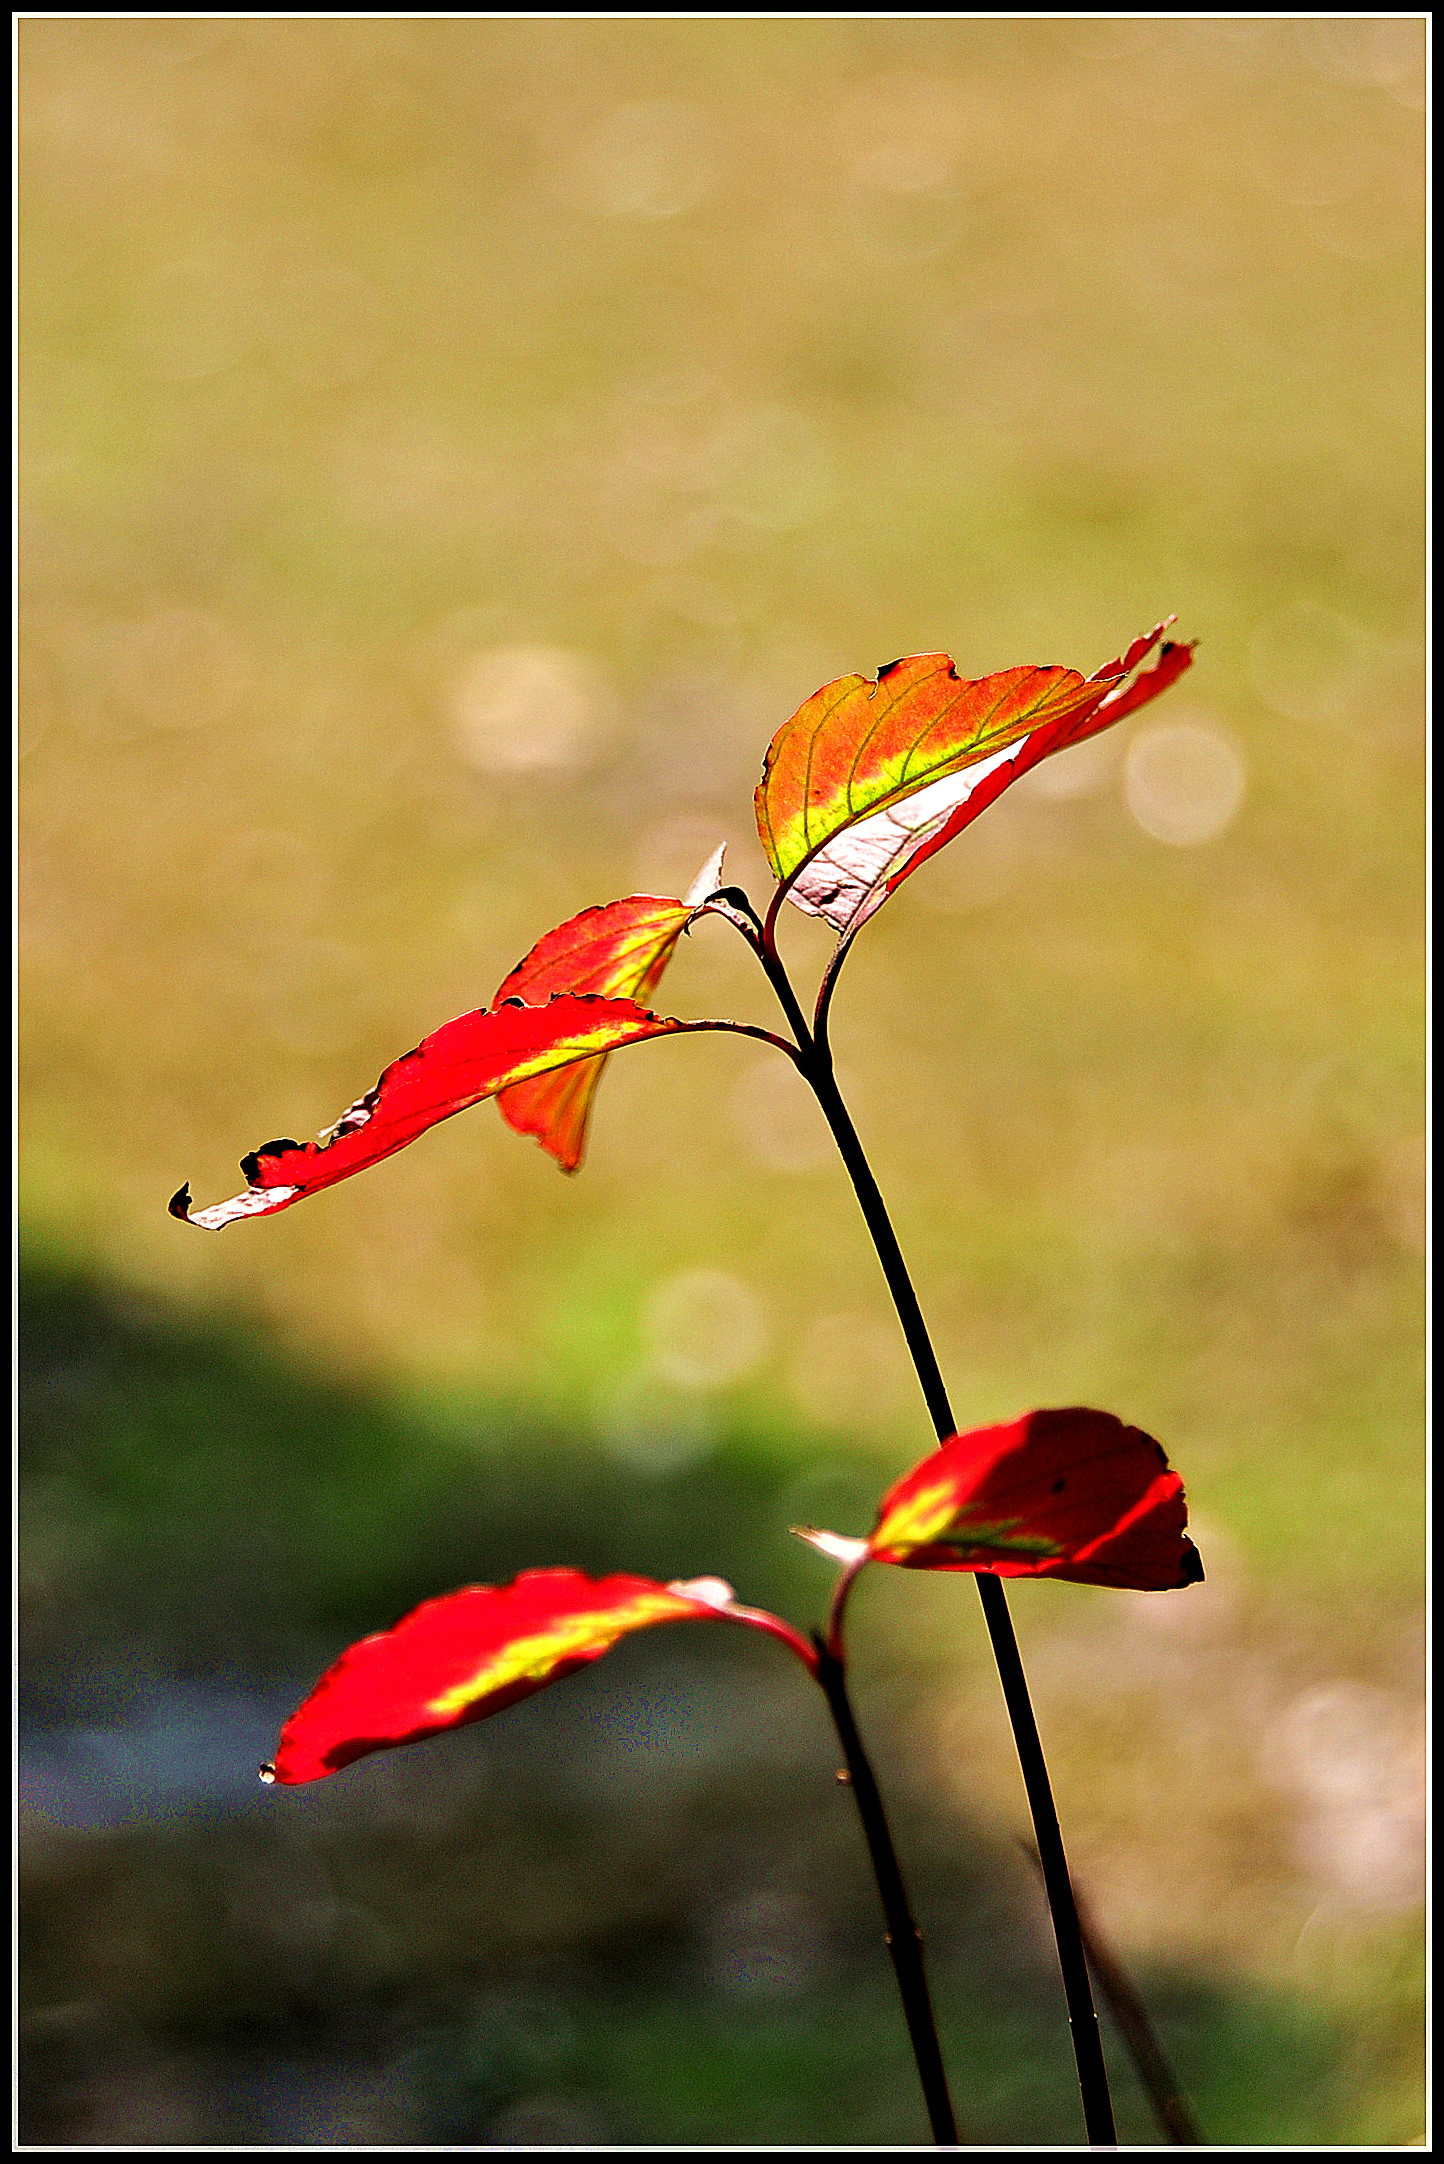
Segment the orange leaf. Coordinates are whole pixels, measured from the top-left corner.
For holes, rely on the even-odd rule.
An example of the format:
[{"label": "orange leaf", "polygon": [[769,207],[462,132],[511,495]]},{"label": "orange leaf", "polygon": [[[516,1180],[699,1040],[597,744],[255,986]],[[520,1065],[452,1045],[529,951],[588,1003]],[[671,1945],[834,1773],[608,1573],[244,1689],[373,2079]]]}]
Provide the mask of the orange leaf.
[{"label": "orange leaf", "polygon": [[915,656],[891,663],[873,679],[851,674],[824,686],[776,733],[755,798],[759,832],[780,886],[771,913],[785,896],[807,913],[823,916],[844,938],[853,934],[907,876],[966,826],[1013,781],[1042,759],[1100,731],[1168,688],[1191,663],[1192,647],[1166,643],[1155,666],[1127,682],[1172,622],[1170,617],[1089,678],[1061,666],[1022,666],[978,679],[961,680],[946,653]]},{"label": "orange leaf", "polygon": [[[500,985],[492,1005],[514,997],[535,1005],[561,992],[649,1002],[682,935],[697,908],[717,889],[723,852],[720,848],[702,869],[686,899],[636,895],[585,911],[545,935]],[[508,1087],[497,1095],[498,1109],[516,1132],[533,1135],[568,1173],[581,1163],[590,1107],[607,1061],[604,1054]]]}]

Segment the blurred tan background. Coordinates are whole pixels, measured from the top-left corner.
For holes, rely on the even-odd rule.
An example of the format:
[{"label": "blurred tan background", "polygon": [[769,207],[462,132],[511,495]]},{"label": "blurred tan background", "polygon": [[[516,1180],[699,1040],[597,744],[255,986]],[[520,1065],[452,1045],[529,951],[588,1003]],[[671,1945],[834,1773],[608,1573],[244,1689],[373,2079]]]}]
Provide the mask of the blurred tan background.
[{"label": "blurred tan background", "polygon": [[[522,1959],[507,1942],[484,1992],[460,1951],[445,2007],[417,2014],[441,1941],[408,1939],[412,1865],[345,1887],[347,1843],[407,1842],[428,1784],[281,1799],[241,1791],[297,1684],[412,1597],[539,1562],[735,1572],[743,1594],[808,1619],[826,1587],[780,1529],[804,1516],[853,1530],[929,1434],[856,1208],[801,1084],[763,1046],[711,1037],[641,1048],[612,1063],[575,1182],[483,1107],[277,1221],[197,1237],[164,1214],[183,1178],[203,1204],[234,1192],[245,1149],[318,1131],[427,1029],[479,1004],[548,925],[614,894],[682,890],[718,840],[759,904],[768,884],[749,803],[770,734],[827,677],[944,647],[967,675],[1030,660],[1092,669],[1170,609],[1197,665],[1166,701],[1020,785],[906,889],[858,942],[834,1012],[839,1063],[967,1425],[1048,1403],[1099,1402],[1156,1432],[1186,1477],[1208,1584],[1167,1598],[1024,1587],[1014,1601],[1073,1860],[1101,1923],[1177,2016],[1171,2038],[1216,2140],[1406,2142],[1422,2133],[1423,20],[1334,17],[1184,21],[27,21],[20,24],[20,1219],[31,1311],[21,1599],[35,1727],[27,1805],[32,2129],[54,2141],[912,2139],[910,2087],[828,2120],[815,2053],[832,2034],[826,1888],[744,1869],[716,1914],[691,1881],[654,1988],[636,2035],[703,2005],[689,2069],[621,2047],[584,1975],[597,1797],[552,1849],[525,1812],[515,1850],[579,1888],[547,1942],[546,2022],[491,2014]],[[1017,1778],[971,1589],[897,1575],[856,1602],[859,1703],[925,1858],[985,1849],[1027,1914]],[[968,2139],[1075,2140],[1064,2031],[1033,1920],[1037,2037],[966,2070],[977,1947],[938,1986]],[[773,1020],[743,943],[715,922],[684,943],[658,1000],[665,1011]],[[264,1862],[275,1929],[237,1959],[271,2027],[246,2045],[195,1916]],[[741,1731],[809,1721],[770,1666],[706,1646],[679,1683],[692,1735],[737,1660]],[[722,1774],[703,1744],[647,1758],[676,1872]],[[463,1790],[425,1879],[487,1854],[502,1803]],[[489,2075],[458,2105],[416,2036],[487,2036]],[[418,1754],[441,1784],[509,1749],[481,1729]],[[277,1695],[249,1730],[217,1709],[266,1671]],[[798,918],[785,951],[810,981],[828,946]],[[652,1651],[613,1656],[636,1688],[674,1672]],[[607,1839],[634,1839],[623,1751]],[[563,1689],[605,1708],[609,1664]],[[728,1930],[776,1959],[727,1968]],[[862,1888],[858,1991],[877,1950]]]}]

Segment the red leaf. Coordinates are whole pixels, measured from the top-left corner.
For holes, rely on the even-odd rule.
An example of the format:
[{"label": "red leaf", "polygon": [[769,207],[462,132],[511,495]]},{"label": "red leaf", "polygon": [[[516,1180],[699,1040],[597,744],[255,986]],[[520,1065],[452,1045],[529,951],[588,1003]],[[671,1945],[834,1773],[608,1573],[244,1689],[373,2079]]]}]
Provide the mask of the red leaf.
[{"label": "red leaf", "polygon": [[594,1581],[569,1568],[527,1571],[506,1587],[472,1586],[423,1603],[388,1630],[358,1641],[341,1656],[284,1725],[274,1765],[262,1768],[263,1779],[291,1785],[319,1779],[376,1750],[407,1744],[488,1717],[599,1657],[624,1635],[660,1622],[722,1618],[753,1623],[787,1640],[811,1668],[813,1652],[779,1619],[739,1606],[721,1579],[702,1579],[668,1584],[621,1574]]},{"label": "red leaf", "polygon": [[1180,1587],[1203,1578],[1198,1552],[1186,1535],[1187,1511],[1182,1482],[1155,1440],[1104,1412],[1074,1408],[1030,1413],[1013,1422],[953,1437],[906,1475],[883,1498],[872,1535],[849,1557],[835,1535],[822,1535],[816,1543],[845,1561],[873,1560],[921,1569],[991,1571],[1001,1576],[1055,1577],[1085,1583],[1153,1590]]},{"label": "red leaf", "polygon": [[1156,666],[1126,683],[1173,619],[1167,619],[1088,679],[1064,667],[1023,666],[974,680],[960,680],[947,654],[918,655],[890,664],[873,679],[853,674],[822,687],[773,737],[755,799],[759,831],[780,885],[772,913],[785,896],[807,913],[821,915],[844,937],[852,935],[911,872],[957,834],[1028,768],[1112,724],[1162,692],[1191,664],[1192,647],[1165,643]]},{"label": "red leaf", "polygon": [[244,1194],[191,1215],[188,1184],[171,1199],[170,1212],[188,1222],[214,1231],[240,1217],[270,1214],[386,1158],[437,1123],[518,1082],[620,1046],[669,1033],[733,1025],[685,1022],[652,1014],[630,1001],[564,994],[536,1007],[514,1000],[449,1021],[385,1069],[376,1084],[319,1140],[302,1144],[286,1139],[265,1144],[242,1160],[241,1169],[250,1184]]},{"label": "red leaf", "polygon": [[[703,868],[687,898],[678,900],[640,894],[587,910],[546,934],[499,987],[492,1006],[514,997],[535,1005],[561,992],[629,999],[645,1005],[654,993],[681,936],[698,907],[717,888],[723,851],[719,849]],[[607,1060],[605,1054],[514,1085],[497,1094],[498,1109],[516,1132],[533,1135],[567,1172],[576,1171],[582,1159],[589,1110]]]}]

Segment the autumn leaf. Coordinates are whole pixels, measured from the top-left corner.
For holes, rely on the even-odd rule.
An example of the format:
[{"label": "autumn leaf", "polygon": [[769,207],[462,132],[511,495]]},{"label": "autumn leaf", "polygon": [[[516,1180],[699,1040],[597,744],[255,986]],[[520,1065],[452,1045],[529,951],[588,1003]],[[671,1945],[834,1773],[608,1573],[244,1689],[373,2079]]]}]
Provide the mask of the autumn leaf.
[{"label": "autumn leaf", "polygon": [[262,1769],[262,1779],[292,1786],[321,1778],[372,1752],[417,1741],[491,1716],[601,1656],[627,1634],[659,1623],[720,1618],[754,1624],[785,1640],[812,1669],[814,1651],[781,1620],[738,1604],[725,1580],[704,1578],[667,1584],[625,1574],[593,1580],[569,1568],[525,1571],[507,1586],[470,1586],[421,1604],[388,1630],[367,1637],[348,1648],[284,1725],[275,1761]]},{"label": "autumn leaf", "polygon": [[990,1571],[1002,1576],[1046,1577],[1145,1590],[1176,1588],[1202,1580],[1199,1552],[1186,1535],[1187,1509],[1181,1480],[1156,1440],[1104,1412],[1072,1408],[1028,1413],[1013,1422],[953,1436],[884,1495],[874,1529],[865,1542],[798,1527],[799,1536],[851,1569],[873,1560],[918,1569]]},{"label": "autumn leaf", "polygon": [[212,1231],[240,1218],[270,1214],[383,1160],[441,1121],[517,1083],[634,1042],[682,1031],[738,1027],[727,1023],[691,1023],[652,1014],[630,1000],[562,994],[538,1006],[514,1000],[449,1021],[385,1069],[373,1088],[346,1110],[336,1124],[313,1143],[282,1139],[265,1144],[240,1161],[249,1186],[242,1195],[191,1214],[188,1183],[171,1199],[171,1214]]},{"label": "autumn leaf", "polygon": [[[534,1005],[559,993],[590,994],[646,1004],[655,991],[682,934],[700,906],[718,888],[724,851],[720,847],[703,867],[686,898],[675,899],[638,894],[585,911],[545,935],[499,986],[492,1005],[515,997]],[[568,1173],[577,1170],[582,1158],[590,1108],[607,1059],[603,1054],[515,1084],[497,1093],[497,1107],[514,1131],[534,1136]]]},{"label": "autumn leaf", "polygon": [[1022,666],[968,681],[959,678],[947,654],[916,655],[890,664],[874,679],[852,674],[821,687],[777,733],[770,745],[755,800],[759,833],[780,885],[768,921],[785,897],[850,938],[909,874],[956,835],[1020,775],[1043,759],[1115,723],[1169,687],[1191,663],[1192,646],[1165,642],[1154,667],[1134,674],[1174,619],[1168,618],[1089,678],[1062,666]]}]

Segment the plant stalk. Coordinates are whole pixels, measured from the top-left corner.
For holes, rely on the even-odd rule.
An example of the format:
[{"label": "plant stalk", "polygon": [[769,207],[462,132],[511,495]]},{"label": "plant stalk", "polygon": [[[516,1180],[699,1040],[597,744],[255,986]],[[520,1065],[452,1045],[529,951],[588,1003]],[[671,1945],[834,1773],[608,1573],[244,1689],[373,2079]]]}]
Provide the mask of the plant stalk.
[{"label": "plant stalk", "polygon": [[[1088,2141],[1093,2146],[1116,2146],[1116,2130],[1100,2033],[1055,1803],[1002,1582],[992,1572],[976,1571],[975,1577],[1012,1727],[1031,1815],[1060,1961]],[[907,1267],[878,1187],[826,1057],[814,1044],[776,951],[769,943],[762,959],[802,1051],[799,1067],[815,1093],[840,1151],[881,1264],[939,1443],[954,1435],[956,1427],[942,1375]]]},{"label": "plant stalk", "polygon": [[827,1700],[842,1747],[847,1775],[861,1818],[886,1919],[885,1941],[892,1960],[935,2143],[957,2146],[958,2136],[925,1974],[921,1934],[911,1913],[877,1784],[859,1736],[846,1688],[844,1663],[814,1634],[818,1660],[816,1674]]},{"label": "plant stalk", "polygon": [[1002,1581],[991,1572],[977,1571],[975,1576],[1009,1715],[1029,1803],[1063,1979],[1089,2145],[1115,2147],[1117,2137],[1098,2021],[1091,1991],[1078,1916],[1049,1777]]},{"label": "plant stalk", "polygon": [[[1108,2003],[1160,2125],[1170,2144],[1202,2145],[1203,2139],[1177,2076],[1162,2047],[1146,2007],[1126,1971],[1102,1938],[1075,1889],[1081,1935],[1090,1971]],[[1022,1842],[1026,1855],[1042,1876],[1038,1853],[1031,1843]]]}]

